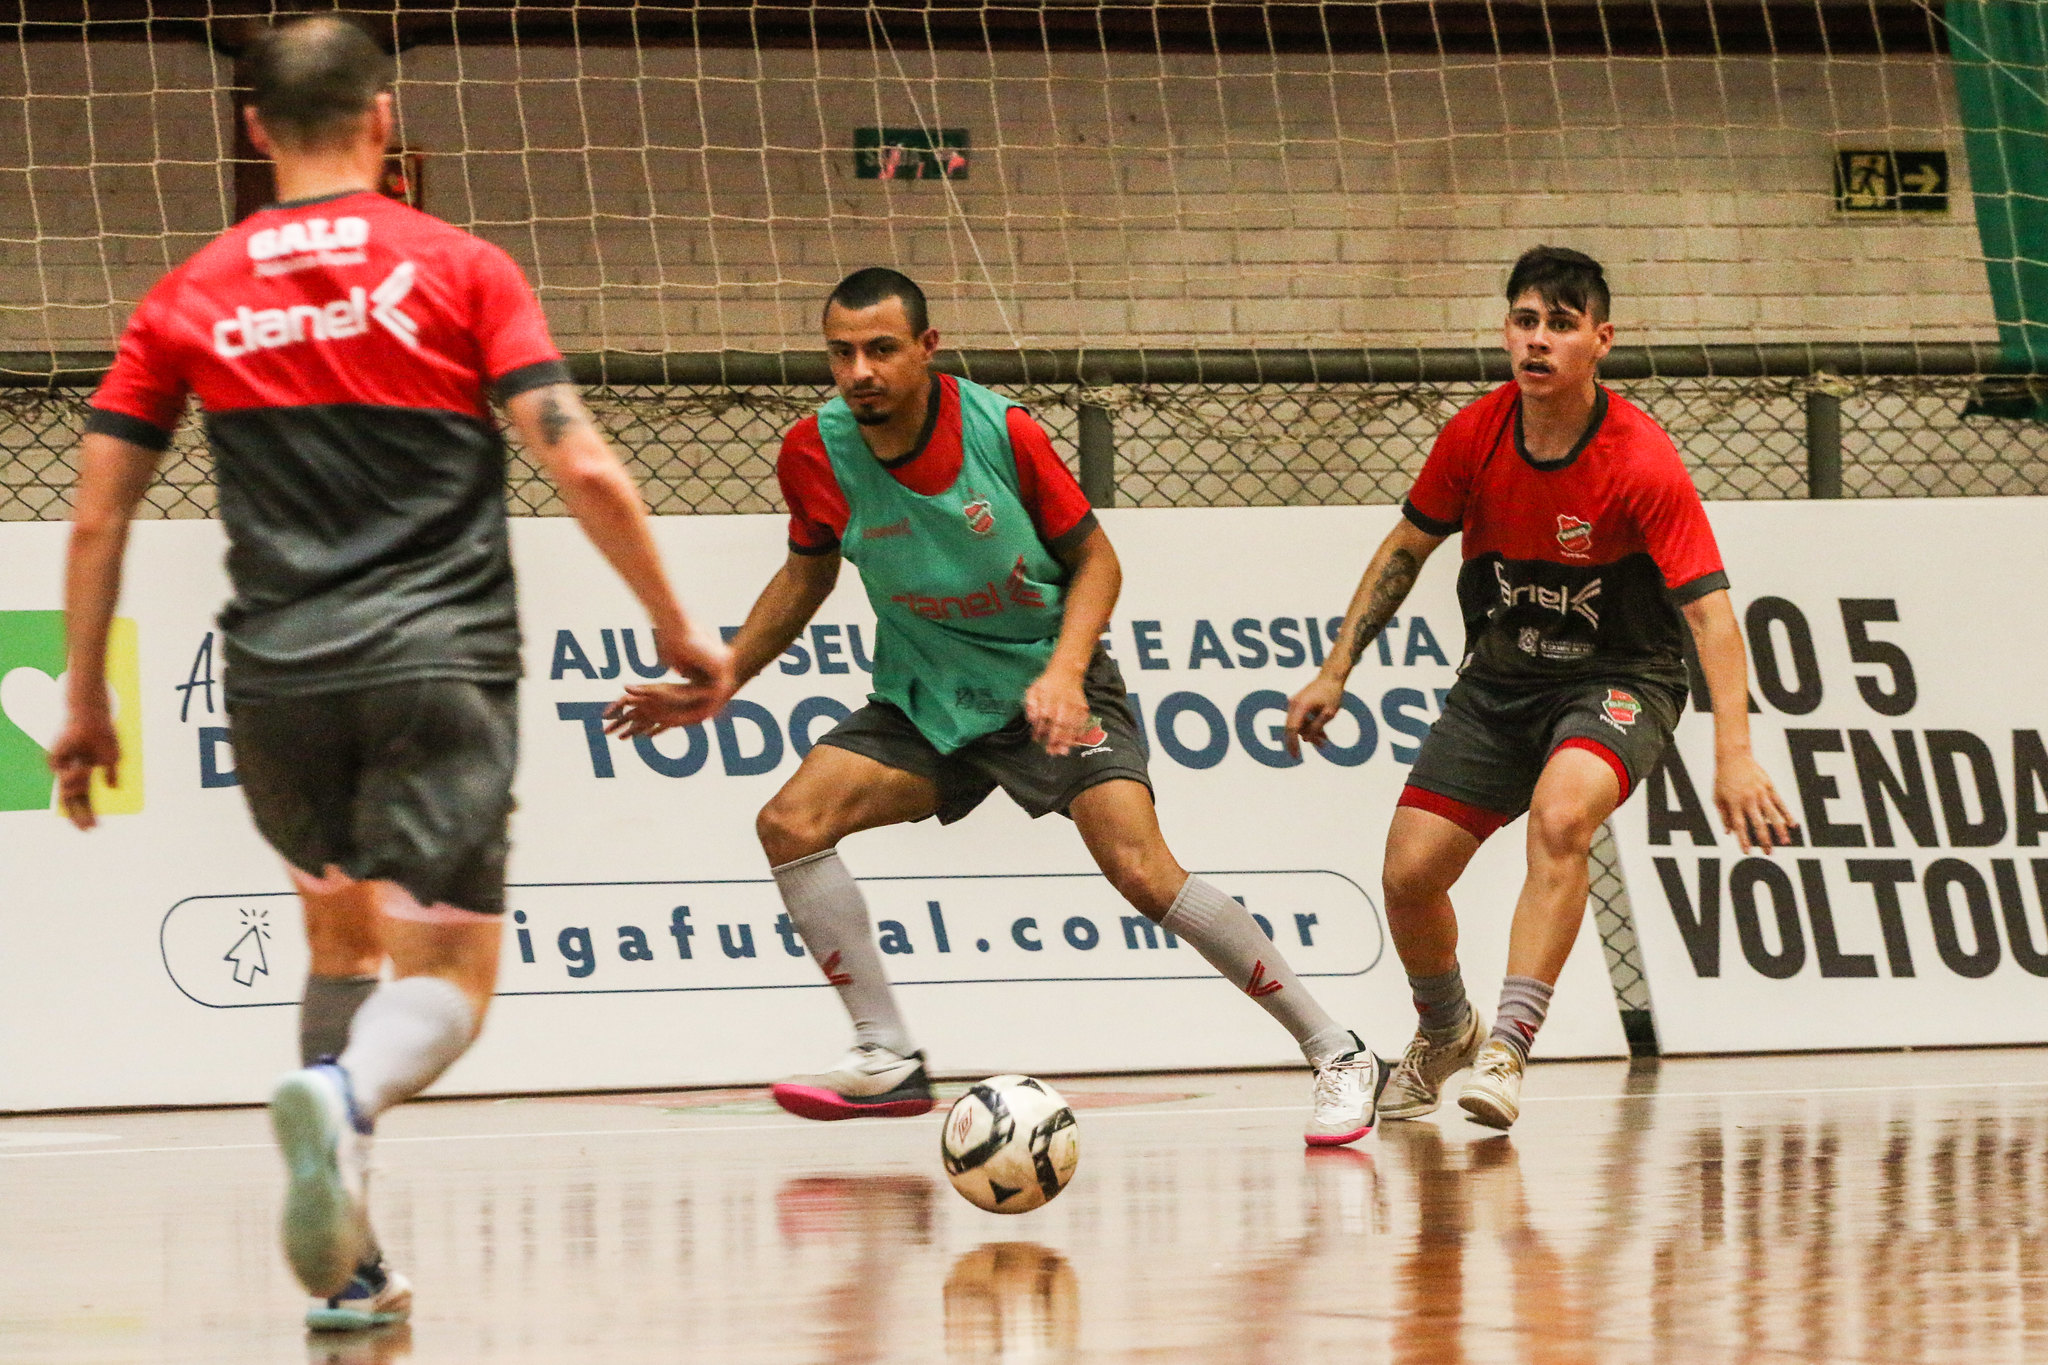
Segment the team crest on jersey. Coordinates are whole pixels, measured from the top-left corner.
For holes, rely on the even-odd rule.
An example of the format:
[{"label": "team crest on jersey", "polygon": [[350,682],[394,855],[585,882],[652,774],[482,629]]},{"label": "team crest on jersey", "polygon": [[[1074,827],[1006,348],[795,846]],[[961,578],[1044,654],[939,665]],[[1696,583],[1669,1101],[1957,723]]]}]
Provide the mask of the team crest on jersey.
[{"label": "team crest on jersey", "polygon": [[984,537],[992,535],[995,529],[995,521],[990,501],[986,498],[976,498],[963,506],[962,510],[968,526],[975,535]]},{"label": "team crest on jersey", "polygon": [[1602,704],[1603,716],[1606,722],[1618,730],[1625,731],[1634,724],[1642,708],[1640,701],[1624,690],[1610,688]]},{"label": "team crest on jersey", "polygon": [[1557,540],[1564,553],[1570,558],[1587,558],[1590,552],[1593,532],[1592,524],[1580,518],[1569,514],[1559,514],[1557,518]]}]

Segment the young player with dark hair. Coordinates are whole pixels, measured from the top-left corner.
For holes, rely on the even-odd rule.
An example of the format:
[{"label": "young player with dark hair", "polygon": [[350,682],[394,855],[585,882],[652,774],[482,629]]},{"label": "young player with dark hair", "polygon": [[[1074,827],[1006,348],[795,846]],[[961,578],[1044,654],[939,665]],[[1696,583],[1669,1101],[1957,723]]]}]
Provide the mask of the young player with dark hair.
[{"label": "young player with dark hair", "polygon": [[277,1085],[270,1112],[289,1175],[282,1235],[295,1274],[316,1298],[307,1320],[315,1328],[374,1327],[406,1316],[410,1287],[382,1266],[363,1203],[369,1136],[377,1114],[423,1090],[472,1044],[495,989],[515,754],[519,636],[504,497],[505,451],[487,400],[495,392],[589,536],[650,613],[663,660],[695,684],[680,713],[709,715],[731,690],[729,653],[694,630],[670,589],[635,488],[579,402],[531,290],[503,251],[374,192],[393,124],[389,58],[347,21],[321,16],[277,27],[253,47],[250,136],[275,161],[280,201],[227,232],[155,286],[133,314],[88,423],[67,568],[68,725],[50,752],[66,814],[90,829],[92,773],[116,774],[120,757],[104,688],[106,634],[118,596],[128,523],[191,394],[201,401],[216,467],[234,596],[221,615],[229,722],[242,788],[258,828],[284,859],[302,899],[312,961],[301,1018],[302,1068]]},{"label": "young player with dark hair", "polygon": [[[1597,383],[1597,365],[1613,344],[1607,283],[1599,263],[1577,251],[1539,246],[1519,258],[1508,281],[1504,340],[1514,380],[1456,414],[1441,433],[1392,531],[1367,566],[1330,659],[1289,706],[1288,744],[1322,743],[1351,669],[1400,607],[1428,556],[1452,533],[1464,533],[1458,591],[1468,637],[1459,678],[1421,749],[1390,826],[1382,878],[1389,924],[1421,1017],[1419,1028],[1387,1088],[1380,1112],[1390,1120],[1432,1113],[1444,1081],[1469,1064],[1474,1070],[1459,1103],[1478,1122],[1505,1129],[1517,1119],[1524,1062],[1585,914],[1590,846],[1600,825],[1658,763],[1688,693],[1683,637],[1688,627],[1712,695],[1717,754],[1715,804],[1745,851],[1785,844],[1793,822],[1749,746],[1746,659],[1720,556],[1700,499],[1669,438],[1650,417]],[[1456,952],[1459,930],[1448,893],[1483,840],[1526,810],[1528,874],[1514,912],[1506,978],[1490,1036],[1466,997]]]},{"label": "young player with dark hair", "polygon": [[[846,278],[824,306],[823,332],[839,396],[786,435],[777,472],[790,512],[790,553],[733,642],[737,678],[749,680],[786,649],[828,597],[845,557],[857,565],[878,622],[870,703],[822,738],[760,815],[756,828],[789,914],[855,1022],[855,1047],[834,1069],[773,1087],[784,1109],[815,1119],[924,1114],[934,1103],[925,1068],[883,970],[863,897],[836,850],[846,835],[937,815],[942,824],[962,819],[999,785],[1030,815],[1069,814],[1098,866],[1131,905],[1184,940],[1291,1032],[1316,1074],[1308,1144],[1347,1144],[1370,1132],[1387,1066],[1317,1004],[1243,906],[1178,864],[1159,831],[1142,743],[1116,665],[1098,646],[1122,583],[1117,556],[1073,478],[1029,413],[981,387],[930,370],[938,342],[916,284],[895,271],[872,267]],[[650,735],[702,712],[701,686],[634,686],[612,711],[617,732]]]}]

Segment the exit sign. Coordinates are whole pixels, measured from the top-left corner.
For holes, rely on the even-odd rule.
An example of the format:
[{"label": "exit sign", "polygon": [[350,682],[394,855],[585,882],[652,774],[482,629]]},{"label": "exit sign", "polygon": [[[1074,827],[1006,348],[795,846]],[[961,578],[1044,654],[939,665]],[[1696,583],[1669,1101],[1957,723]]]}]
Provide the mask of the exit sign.
[{"label": "exit sign", "polygon": [[1949,168],[1946,150],[1837,150],[1834,183],[1836,210],[1848,214],[1915,212],[1944,213],[1949,211]]},{"label": "exit sign", "polygon": [[968,177],[970,140],[967,129],[941,129],[870,127],[854,130],[855,174],[857,179],[902,180],[963,180]]}]

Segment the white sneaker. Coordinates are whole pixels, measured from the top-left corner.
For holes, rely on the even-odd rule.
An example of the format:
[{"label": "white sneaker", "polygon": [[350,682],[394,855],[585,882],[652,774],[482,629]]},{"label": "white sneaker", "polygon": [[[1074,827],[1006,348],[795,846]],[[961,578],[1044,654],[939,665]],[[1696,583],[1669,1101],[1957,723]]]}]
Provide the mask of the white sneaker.
[{"label": "white sneaker", "polygon": [[1375,1126],[1379,1094],[1385,1087],[1392,1068],[1363,1045],[1354,1032],[1353,1039],[1360,1046],[1316,1068],[1312,1096],[1313,1111],[1303,1137],[1309,1146],[1338,1146],[1351,1143],[1369,1134]]},{"label": "white sneaker", "polygon": [[337,1065],[321,1064],[288,1074],[276,1087],[269,1105],[274,1134],[287,1167],[288,1181],[282,1225],[285,1253],[300,1283],[314,1296],[325,1297],[343,1293],[364,1257],[369,1241],[363,1194],[368,1135],[356,1123],[345,1074]]},{"label": "white sneaker", "polygon": [[336,1295],[325,1299],[314,1298],[304,1321],[310,1330],[318,1332],[362,1331],[403,1322],[409,1317],[412,1295],[411,1286],[404,1276],[379,1264],[365,1264],[357,1268],[349,1283]]},{"label": "white sneaker", "polygon": [[1399,1064],[1395,1067],[1379,1107],[1380,1116],[1389,1120],[1403,1120],[1425,1116],[1439,1108],[1442,1085],[1454,1074],[1472,1064],[1489,1032],[1475,1009],[1471,1009],[1464,1029],[1449,1038],[1433,1039],[1418,1028]]},{"label": "white sneaker", "polygon": [[1525,1064],[1521,1054],[1500,1039],[1489,1038],[1479,1051],[1472,1067],[1472,1074],[1463,1087],[1459,1102],[1473,1121],[1502,1130],[1509,1128],[1518,1118],[1520,1093]]},{"label": "white sneaker", "polygon": [[770,1091],[777,1104],[790,1113],[815,1120],[828,1121],[860,1117],[902,1117],[923,1115],[935,1107],[922,1050],[904,1056],[877,1044],[859,1044],[826,1073],[791,1077],[774,1085]]}]

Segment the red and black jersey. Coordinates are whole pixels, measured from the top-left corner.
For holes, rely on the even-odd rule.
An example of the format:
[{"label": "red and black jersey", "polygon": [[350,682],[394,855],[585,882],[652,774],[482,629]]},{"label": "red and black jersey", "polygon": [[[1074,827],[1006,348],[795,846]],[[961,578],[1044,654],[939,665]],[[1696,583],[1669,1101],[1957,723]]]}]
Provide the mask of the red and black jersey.
[{"label": "red and black jersey", "polygon": [[157,283],[128,322],[115,363],[95,396],[88,429],[163,450],[191,394],[199,399],[215,463],[234,597],[221,615],[231,695],[247,697],[330,691],[428,675],[500,682],[519,676],[518,633],[503,491],[505,454],[488,402],[568,378],[536,300],[517,267],[502,250],[391,199],[366,191],[274,206],[250,216]]},{"label": "red and black jersey", "polygon": [[[1083,542],[1097,523],[1086,496],[1038,423],[1020,406],[1007,412],[1007,427],[1016,466],[1019,494],[1041,539],[1059,556]],[[814,416],[797,423],[783,438],[776,473],[790,514],[789,546],[797,554],[820,555],[836,552],[849,520],[848,508]],[[953,376],[935,374],[924,429],[911,451],[883,465],[902,486],[925,496],[936,496],[952,486],[963,467],[963,442],[959,390]]]},{"label": "red and black jersey", "polygon": [[1643,411],[1601,387],[1588,429],[1568,456],[1546,463],[1531,459],[1522,440],[1520,391],[1511,382],[1460,411],[1443,429],[1403,509],[1410,522],[1432,535],[1464,534],[1459,596],[1468,636],[1463,671],[1494,682],[1561,681],[1623,676],[1685,687],[1684,624],[1677,608],[1729,583],[1701,501],[1668,435]]}]

